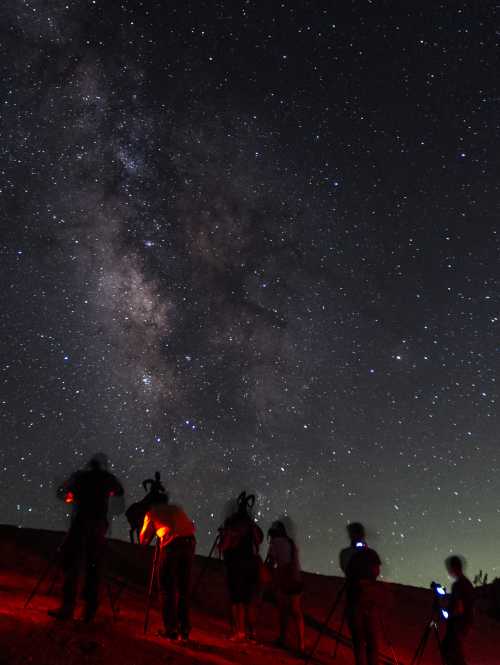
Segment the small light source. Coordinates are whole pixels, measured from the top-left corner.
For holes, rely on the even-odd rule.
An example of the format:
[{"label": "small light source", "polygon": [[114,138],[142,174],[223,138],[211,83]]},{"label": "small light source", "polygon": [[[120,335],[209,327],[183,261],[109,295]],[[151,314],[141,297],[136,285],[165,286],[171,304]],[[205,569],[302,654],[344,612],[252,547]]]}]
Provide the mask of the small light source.
[{"label": "small light source", "polygon": [[365,547],[365,543],[363,541],[359,541],[355,543],[355,547],[358,548],[363,548]]},{"label": "small light source", "polygon": [[444,586],[438,585],[436,588],[436,593],[441,596],[445,596],[446,594],[446,590]]},{"label": "small light source", "polygon": [[449,618],[449,614],[448,610],[444,609],[441,609],[441,613],[443,618],[446,620]]},{"label": "small light source", "polygon": [[70,504],[74,502],[74,496],[73,492],[69,491],[66,494],[65,499],[65,503]]}]

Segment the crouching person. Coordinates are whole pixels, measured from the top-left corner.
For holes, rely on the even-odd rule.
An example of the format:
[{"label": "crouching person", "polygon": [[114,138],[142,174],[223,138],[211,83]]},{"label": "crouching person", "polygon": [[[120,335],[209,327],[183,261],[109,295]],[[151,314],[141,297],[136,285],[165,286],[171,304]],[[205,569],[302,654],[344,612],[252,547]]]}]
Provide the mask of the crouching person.
[{"label": "crouching person", "polygon": [[164,630],[161,635],[170,640],[188,640],[190,631],[190,596],[191,576],[196,542],[194,537],[195,529],[194,525],[181,507],[170,503],[166,494],[157,494],[145,516],[140,538],[141,544],[149,544],[156,536],[160,543],[160,557],[158,571],[158,583],[160,592]]},{"label": "crouching person", "polygon": [[303,586],[297,546],[287,533],[284,524],[276,520],[268,531],[269,545],[266,561],[271,570],[273,590],[277,600],[280,618],[280,635],[275,645],[285,648],[286,644],[286,637],[288,624],[291,619],[296,633],[298,653],[304,654],[304,620],[301,603]]}]

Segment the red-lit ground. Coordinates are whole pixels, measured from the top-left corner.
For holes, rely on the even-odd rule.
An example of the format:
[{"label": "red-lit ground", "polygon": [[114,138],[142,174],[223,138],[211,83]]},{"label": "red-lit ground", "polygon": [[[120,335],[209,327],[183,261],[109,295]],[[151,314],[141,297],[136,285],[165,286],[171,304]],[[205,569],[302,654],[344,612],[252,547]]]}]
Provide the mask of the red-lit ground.
[{"label": "red-lit ground", "polygon": [[[105,588],[100,612],[94,624],[87,626],[77,619],[62,623],[49,618],[46,610],[58,604],[57,594],[47,595],[52,573],[27,609],[23,607],[26,598],[61,538],[58,533],[0,527],[0,665],[152,665],[156,663],[163,665],[211,664],[216,665],[290,665],[302,662],[291,654],[271,647],[275,637],[276,611],[269,602],[264,602],[259,611],[258,636],[261,643],[241,646],[229,642],[228,609],[222,566],[216,561],[211,561],[194,603],[192,641],[185,645],[167,643],[155,635],[160,626],[157,606],[153,606],[148,634],[143,634],[145,587],[151,552],[127,543],[108,541],[108,571],[114,573],[109,586],[115,595],[122,580],[128,580],[119,600],[116,621],[112,616]],[[423,589],[383,584],[381,590],[385,621],[385,631],[391,640],[399,663],[409,664],[430,610],[430,593]],[[307,618],[307,643],[311,646],[317,634],[314,625],[323,620],[341,583],[339,579],[307,574],[304,601]],[[500,624],[479,611],[476,626],[470,638],[469,665],[500,665]],[[316,653],[315,662],[332,663],[334,633],[329,630]],[[339,665],[350,665],[353,661],[348,636],[344,633],[335,662]],[[438,665],[439,659],[435,645],[431,643],[421,665]],[[383,662],[392,662],[390,645],[385,641]],[[340,610],[329,625],[335,630],[340,625]],[[206,561],[200,558],[196,569]],[[60,587],[56,578],[55,591]]]}]

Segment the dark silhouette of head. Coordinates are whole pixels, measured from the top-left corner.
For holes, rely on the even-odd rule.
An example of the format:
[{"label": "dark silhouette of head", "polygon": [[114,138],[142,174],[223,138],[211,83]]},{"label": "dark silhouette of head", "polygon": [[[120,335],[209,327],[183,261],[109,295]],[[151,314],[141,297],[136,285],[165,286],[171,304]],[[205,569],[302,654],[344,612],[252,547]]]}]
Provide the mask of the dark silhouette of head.
[{"label": "dark silhouette of head", "polygon": [[364,542],[366,537],[364,526],[358,522],[352,522],[347,525],[347,532],[351,543]]},{"label": "dark silhouette of head", "polygon": [[255,503],[255,495],[247,495],[245,490],[237,497],[237,512],[242,515],[249,515]]},{"label": "dark silhouette of head", "polygon": [[446,559],[445,564],[448,572],[450,576],[454,578],[458,578],[463,575],[464,565],[464,559],[457,555],[452,555]]},{"label": "dark silhouette of head", "polygon": [[168,493],[164,492],[160,492],[152,495],[151,496],[149,500],[147,505],[165,505],[169,503],[169,497]]},{"label": "dark silhouette of head", "polygon": [[107,470],[109,462],[108,456],[105,453],[99,452],[94,454],[89,461],[88,465],[90,469],[96,471],[98,470],[103,471]]},{"label": "dark silhouette of head", "polygon": [[268,531],[268,537],[273,538],[282,537],[287,538],[288,536],[285,525],[280,521],[274,521]]}]

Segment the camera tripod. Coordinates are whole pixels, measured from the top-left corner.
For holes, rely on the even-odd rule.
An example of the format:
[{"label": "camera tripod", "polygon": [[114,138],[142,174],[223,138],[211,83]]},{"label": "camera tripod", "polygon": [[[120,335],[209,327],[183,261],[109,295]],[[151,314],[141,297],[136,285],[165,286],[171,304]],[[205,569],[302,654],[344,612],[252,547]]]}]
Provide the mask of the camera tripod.
[{"label": "camera tripod", "polygon": [[[312,660],[313,656],[319,645],[320,641],[338,606],[346,589],[346,584],[345,582],[338,592],[336,597],[326,618],[319,630],[317,638],[305,661],[306,665]],[[382,633],[391,653],[390,657],[381,656],[380,660],[385,663],[392,662],[396,665],[400,665],[393,644],[388,635],[385,624],[380,616],[379,620]],[[335,645],[331,660],[335,660],[337,656],[339,644],[341,640],[343,630],[346,620],[346,616],[347,608],[344,608],[339,628],[335,635]],[[410,665],[417,665],[413,663]]]},{"label": "camera tripod", "polygon": [[[202,568],[193,586],[192,595],[195,596],[206,573],[208,569],[210,560],[212,557],[216,549],[219,545],[221,541],[221,528],[219,528],[218,533],[213,543],[208,555]],[[220,559],[220,553],[219,556]]]},{"label": "camera tripod", "polygon": [[442,665],[446,665],[441,644],[438,621],[436,618],[437,614],[434,606],[433,615],[425,627],[410,665],[419,665],[422,661],[429,638],[432,632],[435,636]]},{"label": "camera tripod", "polygon": [[[337,593],[331,608],[319,630],[316,640],[305,660],[305,665],[308,665],[317,649],[324,633],[342,599],[347,585],[344,583]],[[337,654],[339,640],[345,620],[345,609],[342,616],[340,629],[336,636],[335,649],[333,655],[333,659],[335,659]]]},{"label": "camera tripod", "polygon": [[[54,573],[46,593],[51,594],[59,576],[61,569],[61,563],[60,559],[64,550],[64,546],[68,537],[66,533],[48,561],[46,566],[40,575],[28,596],[24,604],[24,609],[27,609],[30,604],[39,592],[42,585],[52,571]],[[117,617],[117,608],[116,603],[126,583],[125,581],[121,581],[121,587],[117,593],[116,598],[114,598],[111,589],[110,581],[106,577],[106,585],[108,598],[114,622]]]},{"label": "camera tripod", "polygon": [[148,584],[148,589],[145,612],[144,623],[144,634],[146,634],[148,630],[150,609],[151,607],[155,581],[158,577],[159,566],[160,562],[160,541],[157,537],[156,541]]}]

